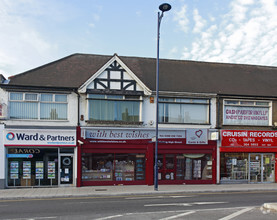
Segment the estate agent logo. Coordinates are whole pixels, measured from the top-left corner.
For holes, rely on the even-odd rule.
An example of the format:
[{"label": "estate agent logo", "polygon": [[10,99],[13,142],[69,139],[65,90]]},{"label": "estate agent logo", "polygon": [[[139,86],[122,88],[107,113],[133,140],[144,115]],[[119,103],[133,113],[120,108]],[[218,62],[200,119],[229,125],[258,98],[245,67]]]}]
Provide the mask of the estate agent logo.
[{"label": "estate agent logo", "polygon": [[10,132],[6,135],[6,138],[11,141],[15,139],[15,137],[14,133]]}]

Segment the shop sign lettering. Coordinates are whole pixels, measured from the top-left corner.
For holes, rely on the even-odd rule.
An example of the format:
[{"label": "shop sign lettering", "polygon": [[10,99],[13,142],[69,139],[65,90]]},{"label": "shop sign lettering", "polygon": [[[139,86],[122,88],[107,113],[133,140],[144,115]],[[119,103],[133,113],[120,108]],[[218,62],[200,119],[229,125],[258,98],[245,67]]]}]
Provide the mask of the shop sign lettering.
[{"label": "shop sign lettering", "polygon": [[75,131],[42,131],[36,132],[31,130],[27,131],[13,130],[5,130],[5,145],[19,144],[22,145],[36,145],[40,144],[51,145],[76,145],[76,136]]},{"label": "shop sign lettering", "polygon": [[206,129],[187,129],[187,134],[186,143],[189,144],[208,144],[208,130]]},{"label": "shop sign lettering", "polygon": [[241,107],[229,106],[225,106],[224,111],[224,124],[233,125],[268,125],[269,123],[269,112],[268,108],[264,108],[260,107],[261,108],[253,107]]},{"label": "shop sign lettering", "polygon": [[17,154],[38,154],[40,153],[40,149],[30,148],[26,148],[22,149],[20,148],[18,149],[17,147],[15,150],[14,148],[14,153]]},{"label": "shop sign lettering", "polygon": [[[116,130],[108,129],[91,129],[85,131],[85,138],[91,139],[106,140],[151,140],[156,135],[155,130],[128,130],[120,129]],[[159,131],[159,138],[166,139],[184,139],[185,137],[185,131],[180,131],[182,130],[176,131],[177,130],[164,131],[160,130],[162,131]]]},{"label": "shop sign lettering", "polygon": [[266,147],[277,146],[277,131],[256,131],[236,130],[222,130],[221,133],[221,146],[226,146],[241,147]]}]

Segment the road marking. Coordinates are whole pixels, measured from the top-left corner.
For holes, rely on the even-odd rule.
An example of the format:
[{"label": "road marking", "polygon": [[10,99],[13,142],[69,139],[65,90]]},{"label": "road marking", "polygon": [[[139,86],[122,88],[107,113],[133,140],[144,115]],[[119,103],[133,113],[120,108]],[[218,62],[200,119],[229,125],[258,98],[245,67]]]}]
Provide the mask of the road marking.
[{"label": "road marking", "polygon": [[110,216],[102,218],[95,219],[98,220],[103,220],[115,218],[121,217],[124,215],[113,215],[115,216]]},{"label": "road marking", "polygon": [[165,206],[185,206],[200,205],[216,204],[220,204],[227,203],[229,202],[196,202],[192,203],[176,203],[160,204],[148,204],[143,206],[150,207]]},{"label": "road marking", "polygon": [[159,220],[169,220],[178,218],[184,216],[189,215],[195,213],[195,211],[192,211],[184,213],[169,217],[161,219]]},{"label": "road marking", "polygon": [[216,204],[220,204],[229,203],[227,202],[195,202],[191,204],[199,205],[203,205]]},{"label": "road marking", "polygon": [[153,199],[158,198],[164,198],[164,196],[158,196],[154,197],[155,196],[151,197],[128,197],[124,199],[129,200],[142,199],[150,199],[155,198]]},{"label": "road marking", "polygon": [[219,219],[220,220],[229,220],[240,215],[253,209],[255,207],[248,207],[250,208],[246,208],[236,212],[223,218]]},{"label": "road marking", "polygon": [[34,217],[22,218],[8,219],[11,220],[31,220],[46,219],[56,219],[59,217],[57,216],[54,216],[50,217]]},{"label": "road marking", "polygon": [[182,198],[193,197],[195,196],[170,196],[168,197],[175,198]]},{"label": "road marking", "polygon": [[186,198],[195,197],[193,196],[155,196],[151,197],[129,197],[124,199],[128,200],[143,199],[155,199],[166,198],[170,197],[171,198]]},{"label": "road marking", "polygon": [[[176,210],[174,211],[160,211],[144,212],[126,213],[125,213],[121,215],[108,216],[108,217],[96,219],[97,220],[103,220],[115,218],[124,217],[130,216],[143,215],[144,218],[147,215],[167,214],[172,213],[170,214],[178,213],[182,213],[177,215],[185,215],[184,210]],[[189,212],[185,212],[191,214],[192,214],[196,212],[216,211],[228,210],[232,210],[245,209],[250,207],[230,207],[228,208],[222,208],[204,209],[198,209],[186,210]],[[252,207],[250,208],[254,208],[256,207]],[[177,214],[175,217],[176,218]],[[173,217],[172,215],[171,217]]]},{"label": "road marking", "polygon": [[145,207],[149,207],[164,206],[192,206],[192,204],[188,203],[170,203],[168,204],[152,204],[144,205]]}]

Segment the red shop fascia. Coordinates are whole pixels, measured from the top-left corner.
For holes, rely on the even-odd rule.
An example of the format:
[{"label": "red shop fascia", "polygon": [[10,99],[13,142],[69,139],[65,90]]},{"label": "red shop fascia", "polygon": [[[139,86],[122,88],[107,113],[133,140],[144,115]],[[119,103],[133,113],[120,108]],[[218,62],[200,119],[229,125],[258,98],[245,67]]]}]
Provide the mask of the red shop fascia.
[{"label": "red shop fascia", "polygon": [[[221,130],[221,142],[220,153],[275,153],[275,167],[277,167],[277,131],[271,131],[239,130]],[[275,169],[275,177],[277,182],[277,169]]]},{"label": "red shop fascia", "polygon": [[[108,128],[101,127],[97,128],[93,127],[77,127],[77,144],[78,148],[77,171],[77,187],[85,186],[108,185],[154,185],[155,141],[155,140],[151,138],[155,136],[155,129],[123,128]],[[165,157],[168,155],[175,155],[174,166],[175,168],[177,164],[176,155],[201,155],[206,154],[211,155],[211,161],[209,161],[210,169],[210,179],[181,179],[176,178],[176,170],[169,170],[163,169],[159,170],[159,175],[162,175],[168,171],[173,173],[174,177],[171,179],[159,179],[159,184],[216,184],[217,141],[209,139],[210,134],[208,129],[190,129],[194,135],[191,139],[191,143],[187,141],[188,129],[178,130],[165,130],[159,129],[158,155]],[[124,181],[106,181],[102,180],[84,181],[83,177],[83,172],[82,155],[87,153],[92,154],[140,154],[145,155],[145,176],[144,180]],[[203,136],[207,135],[206,140],[203,141]],[[203,133],[203,135],[199,140],[201,141],[194,140],[200,137]]]}]

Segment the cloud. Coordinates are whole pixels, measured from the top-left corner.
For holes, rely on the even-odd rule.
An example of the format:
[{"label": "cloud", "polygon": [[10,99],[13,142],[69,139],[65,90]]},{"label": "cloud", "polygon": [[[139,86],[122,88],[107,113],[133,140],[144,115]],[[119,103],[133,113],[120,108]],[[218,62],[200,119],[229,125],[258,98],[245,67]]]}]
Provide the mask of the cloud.
[{"label": "cloud", "polygon": [[196,9],[194,9],[193,16],[193,20],[194,18],[195,25],[193,29],[193,32],[198,33],[200,33],[203,27],[205,26],[206,22],[199,14],[198,10]]},{"label": "cloud", "polygon": [[174,20],[178,22],[178,25],[182,31],[186,33],[188,30],[189,18],[188,20],[187,13],[187,6],[185,5],[183,5],[179,11],[175,12],[174,16]]},{"label": "cloud", "polygon": [[[38,6],[34,0],[34,2],[30,0],[26,1],[11,1],[5,0],[0,2],[0,7],[1,13],[0,17],[1,21],[0,26],[1,33],[0,34],[0,42],[7,42],[0,44],[0,72],[6,76],[17,73],[23,69],[27,69],[32,68],[34,64],[41,64],[45,58],[49,56],[54,51],[55,47],[47,42],[43,37],[28,20],[29,13],[39,13],[39,10],[32,10]],[[27,3],[30,7],[26,7]],[[29,65],[32,63],[32,66]]]},{"label": "cloud", "polygon": [[[277,57],[277,21],[277,14],[276,16],[277,7],[274,0],[259,0],[261,1],[247,0],[243,1],[239,0],[234,0],[230,2],[228,14],[220,14],[212,20],[208,21],[202,19],[202,15],[200,10],[195,10],[192,20],[194,21],[194,27],[191,31],[191,33],[186,29],[191,36],[192,41],[183,48],[181,59],[187,59],[218,62],[239,63],[266,65],[277,65],[277,59],[273,59]],[[179,30],[183,30],[181,26]]]}]

